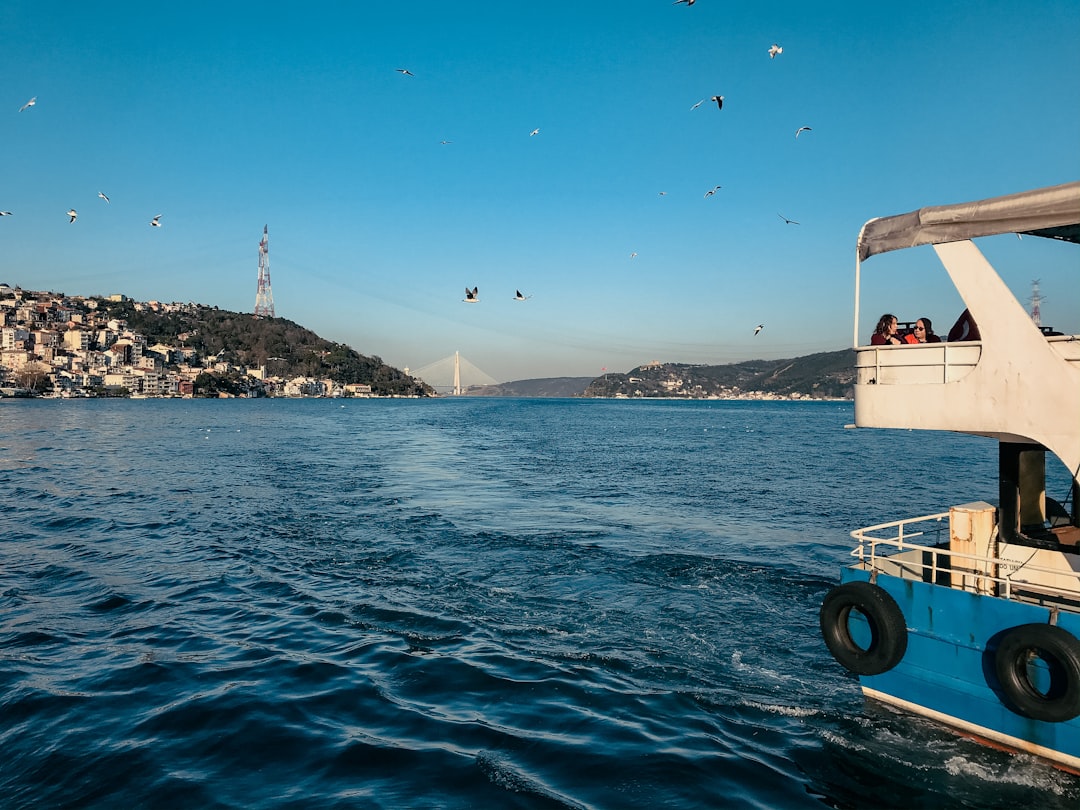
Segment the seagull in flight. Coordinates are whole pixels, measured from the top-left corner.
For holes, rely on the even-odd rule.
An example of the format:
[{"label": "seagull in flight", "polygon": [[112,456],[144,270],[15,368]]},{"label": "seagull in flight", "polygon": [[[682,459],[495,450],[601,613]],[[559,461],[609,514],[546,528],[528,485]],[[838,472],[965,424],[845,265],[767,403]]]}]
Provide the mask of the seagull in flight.
[{"label": "seagull in flight", "polygon": [[676,5],[682,3],[687,3],[688,7],[693,5],[697,0],[676,0],[671,4]]},{"label": "seagull in flight", "polygon": [[799,134],[804,131],[812,131],[812,128],[808,126],[803,126],[798,128],[795,134],[795,137],[798,138]]},{"label": "seagull in flight", "polygon": [[715,194],[715,192],[722,188],[719,184],[712,189],[708,191],[704,194],[704,197],[707,198]]},{"label": "seagull in flight", "polygon": [[754,333],[755,337],[763,328],[765,324],[760,324],[755,327],[753,335]]},{"label": "seagull in flight", "polygon": [[524,301],[533,296],[526,296],[521,293],[520,290],[516,290],[515,295],[513,300],[518,301]]},{"label": "seagull in flight", "polygon": [[441,140],[440,143],[442,145],[448,145],[453,143],[452,141],[446,140]]},{"label": "seagull in flight", "polygon": [[630,254],[630,259],[633,259],[638,255],[636,251]]},{"label": "seagull in flight", "polygon": [[539,128],[536,128],[530,132],[530,137],[534,136],[540,132]]},{"label": "seagull in flight", "polygon": [[77,218],[77,213],[75,209],[71,209],[66,213],[70,218],[69,223],[74,223]]},{"label": "seagull in flight", "polygon": [[478,302],[478,287],[474,286],[471,290],[467,287],[465,289],[465,296],[464,302],[469,303],[474,303]]},{"label": "seagull in flight", "polygon": [[718,109],[722,109],[724,98],[724,96],[720,95],[715,95],[709,100],[716,102],[718,106]]},{"label": "seagull in flight", "polygon": [[37,96],[33,97],[20,108],[19,111],[20,112],[24,111],[29,108],[35,106],[36,102],[36,97]]},{"label": "seagull in flight", "polygon": [[775,57],[783,52],[783,48],[775,43],[767,50],[771,60]]},{"label": "seagull in flight", "polygon": [[778,211],[778,217],[779,215],[781,219],[783,219],[786,224],[800,224],[799,222],[789,219],[785,217],[780,213]]},{"label": "seagull in flight", "polygon": [[409,69],[400,68],[395,70],[405,76],[411,76],[416,77]]},{"label": "seagull in flight", "polygon": [[102,199],[107,203],[111,202],[110,201],[109,197],[102,192],[99,191],[97,195],[99,197]]},{"label": "seagull in flight", "polygon": [[0,211],[0,216],[8,216],[12,215],[12,212],[8,211]]},{"label": "seagull in flight", "polygon": [[691,111],[698,108],[704,101],[706,99],[703,99],[693,105],[690,109]]},{"label": "seagull in flight", "polygon": [[160,219],[162,215],[157,215],[152,218],[149,224],[153,227],[161,227]]}]

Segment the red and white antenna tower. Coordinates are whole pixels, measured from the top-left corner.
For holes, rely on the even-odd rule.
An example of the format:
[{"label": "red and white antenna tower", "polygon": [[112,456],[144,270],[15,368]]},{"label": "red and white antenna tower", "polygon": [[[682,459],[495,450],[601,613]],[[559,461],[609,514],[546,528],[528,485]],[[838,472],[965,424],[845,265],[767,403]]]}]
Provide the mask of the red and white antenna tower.
[{"label": "red and white antenna tower", "polygon": [[270,278],[268,248],[268,230],[265,224],[262,239],[259,244],[259,255],[257,292],[254,312],[255,316],[275,317],[273,297]]},{"label": "red and white antenna tower", "polygon": [[1032,307],[1031,310],[1031,316],[1033,323],[1037,326],[1041,327],[1040,303],[1042,299],[1039,290],[1039,280],[1033,280],[1032,285],[1032,294],[1030,299]]}]

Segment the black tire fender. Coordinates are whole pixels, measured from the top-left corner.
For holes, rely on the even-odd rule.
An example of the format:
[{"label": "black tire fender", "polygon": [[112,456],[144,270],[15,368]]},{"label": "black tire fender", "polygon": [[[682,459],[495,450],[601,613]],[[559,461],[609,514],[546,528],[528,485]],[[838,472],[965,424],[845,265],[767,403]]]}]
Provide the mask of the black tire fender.
[{"label": "black tire fender", "polygon": [[[1035,623],[1017,626],[1008,630],[1001,636],[994,658],[994,668],[1001,691],[1010,710],[1029,718],[1049,722],[1065,722],[1080,715],[1080,640],[1059,626]],[[1049,687],[1043,690],[1032,684],[1030,664],[1036,658],[1040,658],[1049,678]]]},{"label": "black tire fender", "polygon": [[[827,647],[838,662],[848,670],[859,675],[876,675],[886,672],[896,666],[906,654],[908,639],[906,623],[902,612],[894,599],[881,587],[866,581],[851,581],[833,588],[824,598],[819,615],[821,632]],[[848,620],[855,609],[864,616],[870,629],[871,639],[869,647],[863,648],[853,640]]]}]

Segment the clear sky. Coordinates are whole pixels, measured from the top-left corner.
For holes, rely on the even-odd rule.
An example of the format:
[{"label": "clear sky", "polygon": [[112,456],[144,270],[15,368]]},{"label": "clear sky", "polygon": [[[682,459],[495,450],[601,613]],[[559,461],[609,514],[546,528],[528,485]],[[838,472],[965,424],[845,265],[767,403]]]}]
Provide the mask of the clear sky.
[{"label": "clear sky", "polygon": [[[0,282],[76,295],[123,293],[140,300],[193,301],[238,311],[254,310],[261,229],[268,224],[275,313],[400,368],[418,369],[456,352],[498,381],[623,371],[648,361],[717,363],[796,356],[851,346],[855,240],[866,219],[1080,179],[1080,4],[1075,0],[874,3],[699,0],[692,6],[661,0],[505,2],[319,2],[49,3],[9,0],[0,6],[0,211]],[[962,307],[928,247],[871,259],[864,268],[861,335],[888,309],[904,320],[927,315],[944,334]],[[1080,252],[1071,246],[1007,237],[986,251],[1025,305],[1038,278],[1043,324],[1080,333]],[[463,304],[465,288],[475,286],[481,302]]]}]

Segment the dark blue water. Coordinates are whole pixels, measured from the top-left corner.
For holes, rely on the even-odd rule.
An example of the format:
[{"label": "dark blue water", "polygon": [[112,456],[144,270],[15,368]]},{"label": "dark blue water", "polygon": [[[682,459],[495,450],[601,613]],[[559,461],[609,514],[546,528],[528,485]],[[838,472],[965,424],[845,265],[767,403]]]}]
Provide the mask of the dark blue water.
[{"label": "dark blue water", "polygon": [[448,399],[433,401],[4,401],[0,417],[0,807],[354,808],[1077,807],[1080,781],[1030,758],[989,750],[922,720],[863,702],[855,680],[834,663],[818,636],[818,606],[848,558],[850,529],[995,495],[996,444],[971,437],[843,429],[854,417],[849,403],[660,402]]}]

